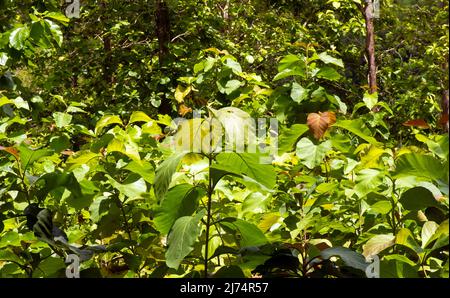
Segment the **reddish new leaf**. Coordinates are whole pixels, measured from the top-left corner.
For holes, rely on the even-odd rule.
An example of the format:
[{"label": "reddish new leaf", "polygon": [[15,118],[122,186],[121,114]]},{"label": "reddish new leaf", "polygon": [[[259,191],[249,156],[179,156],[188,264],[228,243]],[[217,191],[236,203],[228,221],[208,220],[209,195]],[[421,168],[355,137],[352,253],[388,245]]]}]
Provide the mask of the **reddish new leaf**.
[{"label": "reddish new leaf", "polygon": [[438,122],[439,125],[442,126],[446,126],[448,124],[449,120],[449,115],[447,113],[443,113],[445,114],[442,114]]},{"label": "reddish new leaf", "polygon": [[312,113],[308,114],[307,120],[307,124],[310,130],[313,134],[316,139],[319,139],[323,137],[328,128],[336,122],[336,117],[334,112],[333,112],[327,111],[329,112],[324,112]]},{"label": "reddish new leaf", "polygon": [[16,148],[12,147],[8,147],[0,146],[0,150],[2,150],[11,154],[18,160],[19,158],[19,152]]},{"label": "reddish new leaf", "polygon": [[412,126],[422,128],[430,128],[430,126],[422,119],[416,119],[414,120],[410,120],[403,123],[404,126]]}]

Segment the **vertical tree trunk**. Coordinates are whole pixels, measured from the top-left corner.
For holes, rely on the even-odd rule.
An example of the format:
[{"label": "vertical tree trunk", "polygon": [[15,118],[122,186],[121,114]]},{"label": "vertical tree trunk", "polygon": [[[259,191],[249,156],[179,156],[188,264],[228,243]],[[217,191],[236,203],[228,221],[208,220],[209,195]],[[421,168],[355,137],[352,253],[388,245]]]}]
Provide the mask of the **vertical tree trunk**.
[{"label": "vertical tree trunk", "polygon": [[170,41],[170,26],[169,11],[167,5],[164,0],[156,0],[156,8],[155,12],[156,26],[157,35],[159,47],[159,62],[161,67],[163,67],[166,61],[166,59],[169,53],[168,45]]},{"label": "vertical tree trunk", "polygon": [[[161,72],[164,73],[164,66],[166,65],[169,52],[168,46],[170,42],[170,25],[169,10],[167,5],[164,0],[155,0],[155,11],[156,33],[158,39],[159,49],[158,53],[159,57],[159,64]],[[172,109],[170,100],[168,100],[163,94],[161,97],[161,104],[158,109],[159,113],[164,114],[170,114]],[[165,94],[165,92],[162,93]]]},{"label": "vertical tree trunk", "polygon": [[449,132],[449,118],[448,120],[449,114],[449,91],[448,89],[442,91],[441,106],[442,110],[439,122],[440,122],[440,124],[444,129],[445,132]]},{"label": "vertical tree trunk", "polygon": [[376,68],[375,53],[375,45],[373,15],[373,0],[366,0],[366,4],[363,11],[366,27],[366,50],[368,58],[368,75],[369,93],[371,94],[377,91],[376,71],[377,67]]},{"label": "vertical tree trunk", "polygon": [[107,32],[107,34],[103,37],[103,49],[104,53],[103,72],[103,78],[106,83],[109,84],[112,82],[111,65],[112,64],[111,57],[112,57],[111,52],[111,41],[110,37]]}]

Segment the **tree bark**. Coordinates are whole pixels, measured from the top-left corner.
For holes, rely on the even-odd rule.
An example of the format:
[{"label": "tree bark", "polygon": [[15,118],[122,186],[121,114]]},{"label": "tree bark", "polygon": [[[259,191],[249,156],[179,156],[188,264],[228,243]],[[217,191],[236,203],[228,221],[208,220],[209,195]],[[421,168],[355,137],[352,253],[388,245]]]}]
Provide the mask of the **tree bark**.
[{"label": "tree bark", "polygon": [[377,78],[376,73],[377,69],[375,57],[375,37],[374,33],[373,10],[373,0],[366,0],[366,4],[363,12],[365,20],[366,28],[366,50],[368,58],[368,75],[369,93],[371,94],[377,92]]},{"label": "tree bark", "polygon": [[449,119],[448,121],[449,113],[449,91],[448,89],[442,91],[441,106],[442,110],[439,122],[440,122],[440,124],[444,129],[445,132],[449,132]]},{"label": "tree bark", "polygon": [[[164,67],[166,64],[169,53],[170,33],[170,27],[169,8],[164,0],[155,0],[155,11],[156,33],[158,41],[159,47],[158,53],[160,70],[164,74]],[[171,101],[164,96],[165,92],[164,91],[161,97],[161,104],[158,109],[159,113],[164,114],[170,114],[172,110]]]},{"label": "tree bark", "polygon": [[168,45],[170,41],[170,27],[169,10],[164,0],[156,0],[156,8],[155,12],[156,26],[157,35],[159,47],[159,61],[160,67],[163,67],[166,61],[169,51]]}]

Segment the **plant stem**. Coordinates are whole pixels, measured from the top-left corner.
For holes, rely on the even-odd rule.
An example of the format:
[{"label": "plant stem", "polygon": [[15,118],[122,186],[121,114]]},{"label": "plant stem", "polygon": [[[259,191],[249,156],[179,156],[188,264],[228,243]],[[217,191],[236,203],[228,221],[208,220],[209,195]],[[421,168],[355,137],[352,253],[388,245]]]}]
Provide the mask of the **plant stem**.
[{"label": "plant stem", "polygon": [[208,253],[209,237],[211,218],[212,193],[213,189],[211,172],[212,160],[212,156],[210,155],[208,156],[209,164],[209,169],[208,186],[207,195],[208,199],[207,204],[207,213],[206,228],[205,243],[205,247],[204,268],[204,277],[207,278],[208,276],[208,268],[207,270],[208,262]]}]

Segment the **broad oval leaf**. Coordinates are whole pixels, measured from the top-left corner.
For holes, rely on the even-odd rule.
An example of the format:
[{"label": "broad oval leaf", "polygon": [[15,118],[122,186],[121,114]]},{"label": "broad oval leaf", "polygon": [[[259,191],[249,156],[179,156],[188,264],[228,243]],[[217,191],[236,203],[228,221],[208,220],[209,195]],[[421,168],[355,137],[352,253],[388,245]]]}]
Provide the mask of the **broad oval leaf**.
[{"label": "broad oval leaf", "polygon": [[391,234],[385,234],[381,235],[377,235],[373,237],[363,245],[363,254],[366,258],[370,256],[373,256],[377,254],[383,250],[394,245],[395,243],[395,236]]},{"label": "broad oval leaf", "polygon": [[251,223],[241,219],[231,218],[227,218],[220,222],[220,224],[232,229],[237,230],[241,236],[239,241],[240,247],[260,246],[269,243],[263,232],[255,225]]},{"label": "broad oval leaf", "polygon": [[299,84],[293,81],[290,96],[296,103],[300,103],[305,99],[307,98],[309,90],[304,88]]},{"label": "broad oval leaf", "polygon": [[304,124],[295,124],[290,127],[290,128],[285,130],[280,134],[278,148],[279,152],[283,153],[286,152],[292,152],[295,144],[300,137],[309,130],[308,126]]},{"label": "broad oval leaf", "polygon": [[9,44],[14,48],[18,50],[20,50],[24,48],[26,41],[28,38],[30,34],[30,32],[29,28],[25,27],[20,27],[11,32],[10,36],[9,37]]},{"label": "broad oval leaf", "polygon": [[72,115],[66,113],[58,112],[54,112],[53,115],[54,120],[55,118],[55,123],[58,128],[63,128],[71,123],[72,119]]},{"label": "broad oval leaf", "polygon": [[147,122],[154,121],[148,115],[141,111],[134,111],[131,115],[130,117],[129,124],[137,122]]},{"label": "broad oval leaf", "polygon": [[301,163],[308,167],[310,170],[321,164],[327,153],[327,152],[331,151],[332,147],[330,141],[326,141],[316,146],[312,141],[307,138],[302,138],[297,144],[297,148],[296,153],[299,158],[301,158]]},{"label": "broad oval leaf", "polygon": [[402,194],[399,201],[405,209],[410,210],[420,210],[424,209],[428,207],[438,207],[439,204],[434,197],[431,191],[424,187],[415,187],[408,190]]},{"label": "broad oval leaf", "polygon": [[448,164],[443,164],[437,159],[432,156],[416,153],[408,153],[400,156],[396,161],[395,178],[408,176],[413,175],[420,177],[425,177],[437,181],[441,179],[445,179],[448,175]]},{"label": "broad oval leaf", "polygon": [[95,134],[98,135],[104,127],[105,127],[112,124],[117,124],[122,125],[122,122],[119,116],[115,115],[104,115],[97,123],[95,129]]},{"label": "broad oval leaf", "polygon": [[166,263],[169,268],[177,269],[182,261],[194,248],[193,246],[199,235],[201,230],[200,221],[206,212],[203,208],[202,211],[193,216],[184,216],[177,219],[174,224],[168,236],[167,245],[168,243],[168,249],[165,255],[166,259]]},{"label": "broad oval leaf", "polygon": [[333,64],[342,68],[344,67],[344,65],[342,59],[336,58],[335,58],[331,56],[325,52],[323,52],[318,55],[318,56],[320,60],[327,64]]},{"label": "broad oval leaf", "polygon": [[216,157],[217,163],[214,168],[236,175],[244,175],[249,177],[253,179],[258,182],[265,187],[270,190],[275,186],[276,179],[276,175],[271,164],[263,164],[259,161],[261,156],[257,154],[245,153],[221,153]]},{"label": "broad oval leaf", "polygon": [[333,247],[323,250],[319,255],[324,259],[328,259],[334,256],[339,256],[346,265],[362,271],[366,271],[365,270],[369,264],[365,260],[364,256],[348,248],[342,247]]},{"label": "broad oval leaf", "polygon": [[155,195],[158,200],[162,200],[166,193],[173,176],[177,169],[181,160],[186,153],[184,152],[180,152],[172,155],[162,162],[157,168],[155,172],[154,187]]},{"label": "broad oval leaf", "polygon": [[183,216],[189,216],[193,214],[197,208],[199,199],[204,196],[206,192],[203,188],[192,186],[189,184],[181,184],[173,187],[167,192],[159,208],[157,209],[154,220],[157,230],[163,234],[167,234],[174,223],[177,219]]},{"label": "broad oval leaf", "polygon": [[371,144],[380,146],[381,145],[375,138],[371,136],[371,132],[370,131],[365,124],[362,119],[358,119],[356,120],[340,120],[336,122],[333,126],[342,128],[356,135]]}]

